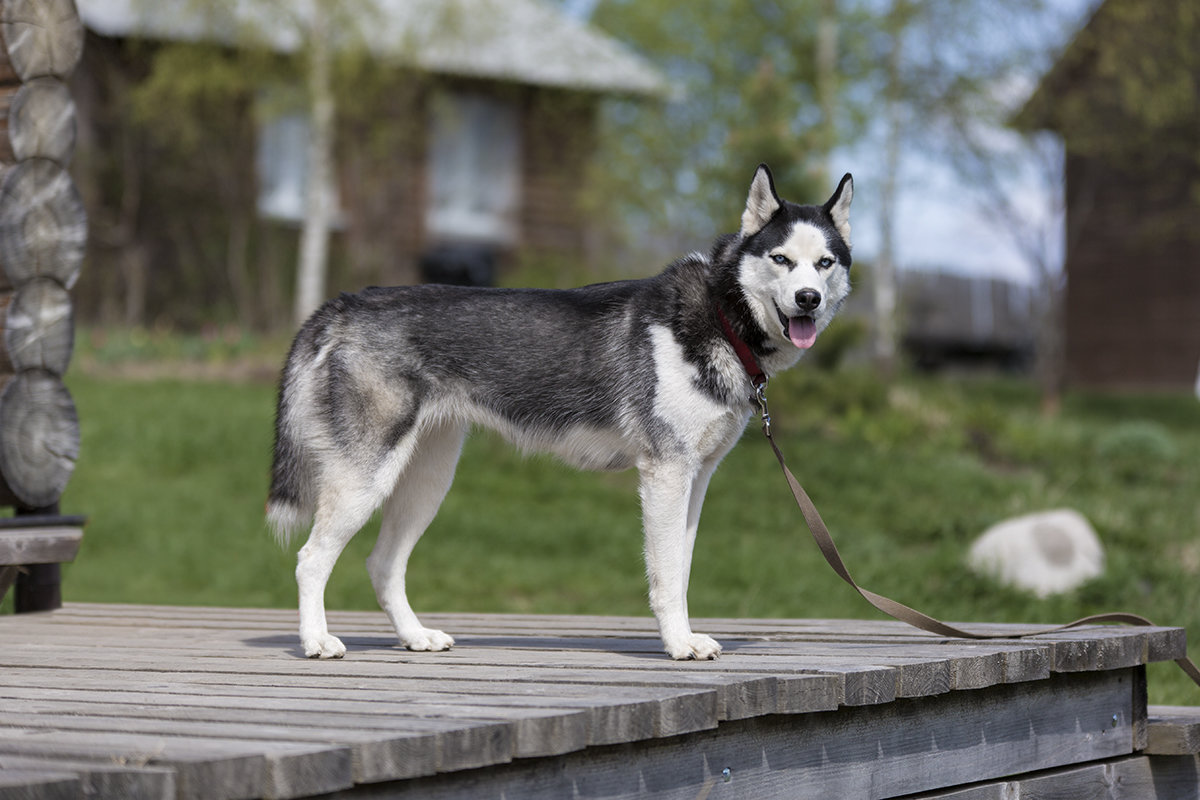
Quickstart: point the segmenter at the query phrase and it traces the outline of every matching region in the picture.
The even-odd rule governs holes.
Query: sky
[[[978,196],[948,164],[932,159],[913,146],[902,152],[894,228],[896,259],[900,269],[934,269],[980,276],[999,277],[1031,285],[1035,275],[1013,240],[1012,226],[988,214]],[[832,174],[851,172],[855,175],[854,221],[855,257],[868,261],[875,260],[881,244],[877,187],[883,172],[883,153],[878,141],[866,141],[854,147],[836,150],[830,161]],[[1011,189],[1022,207],[1033,217],[1051,218],[1049,250],[1061,265],[1062,253],[1061,206],[1054,189],[1031,163],[1024,176],[1014,179]],[[1054,13],[1065,22],[1062,31],[1047,31],[1047,45],[1059,49],[1087,19],[1099,0],[1052,0]],[[587,20],[599,0],[560,0],[565,12],[578,19]],[[1037,83],[1012,90],[1027,96]],[[999,141],[1012,134],[998,130],[994,134]],[[1002,39],[1008,32],[1000,30],[995,34]]]
[[[1033,284],[1034,275],[1017,246],[1011,225],[990,215],[979,197],[949,165],[911,149],[902,155],[894,228],[896,261],[899,268],[944,271],[970,275],[1002,278],[1025,284]],[[881,179],[882,164],[869,145],[836,153],[832,161],[838,170],[839,155],[855,173],[855,256],[873,262],[880,250],[879,204],[870,191]],[[1032,217],[1053,218],[1050,229],[1057,233],[1050,247],[1060,265],[1062,257],[1062,217],[1057,198],[1048,193],[1045,183],[1029,177],[1014,184],[1021,205]]]
[[[946,162],[931,157],[913,146],[902,151],[894,227],[896,263],[900,269],[938,270],[983,277],[997,277],[1028,285],[1036,282],[1036,272],[1017,245],[1012,224],[989,213],[977,192]],[[834,154],[832,171],[853,170],[856,178],[855,214],[859,222],[855,227],[855,256],[870,261],[878,255],[880,244],[879,206],[871,187],[877,186],[883,171],[883,154],[877,142],[867,141]],[[1060,268],[1065,253],[1060,181],[1049,180],[1033,159],[1027,159],[1011,179],[1010,194],[1028,218],[1037,218],[1047,235],[1047,253]],[[1051,0],[1061,28],[1046,32],[1046,47],[1059,51],[1088,19],[1098,0]],[[1014,108],[1019,108],[1037,86],[1035,78],[1025,85],[1010,87]],[[1016,148],[1017,136],[1010,131],[992,130],[988,136],[1003,146]],[[1061,145],[1051,137],[1051,148],[1057,150],[1057,162],[1062,163]],[[997,32],[1001,46],[1008,31]]]

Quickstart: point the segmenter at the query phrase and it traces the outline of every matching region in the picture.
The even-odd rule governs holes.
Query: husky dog
[[[689,254],[655,277],[561,290],[472,288],[431,285],[368,289],[329,300],[300,329],[284,367],[278,401],[273,476],[266,511],[281,539],[312,521],[311,534],[298,554],[299,635],[307,657],[342,658],[346,647],[327,630],[323,593],[335,562],[350,539],[381,505],[383,525],[366,565],[377,596],[403,645],[412,650],[445,650],[453,645],[451,635],[422,626],[406,598],[405,577],[409,555],[448,492],[466,434],[474,424],[494,428],[523,450],[549,452],[584,470],[639,469],[649,599],[666,651],[673,659],[712,659],[722,651],[715,639],[692,632],[686,604],[690,567],[703,497],[716,466],[741,436],[751,416],[756,383],[794,365],[832,319],[849,292],[851,176],[847,173],[825,205],[797,205],[778,198],[769,168],[761,164],[753,177],[739,232],[718,237],[709,255]]]

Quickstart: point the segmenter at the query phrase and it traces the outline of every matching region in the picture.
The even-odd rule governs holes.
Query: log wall
[[[75,106],[64,81],[81,58],[84,31],[73,0],[0,0],[0,502],[25,510],[54,508],[73,470],[79,447],[79,428],[74,404],[61,378],[70,360],[73,338],[73,313],[69,291],[79,276],[87,233],[86,212],[68,169],[76,140]]]

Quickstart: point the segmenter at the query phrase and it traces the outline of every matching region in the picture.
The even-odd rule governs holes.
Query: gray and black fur
[[[465,435],[473,424],[495,428],[524,450],[549,452],[585,470],[639,468],[650,597],[667,652],[674,658],[712,658],[721,651],[716,641],[690,631],[686,607],[688,574],[703,494],[715,467],[740,436],[750,416],[753,386],[721,324],[722,314],[768,376],[792,365],[833,316],[848,292],[850,175],[824,206],[800,206],[779,200],[765,164],[756,171],[739,233],[718,238],[710,254],[683,257],[655,277],[562,290],[464,288],[432,285],[368,289],[329,300],[305,323],[293,343],[281,380],[268,516],[283,537],[312,520],[313,529],[298,558],[301,643],[308,656],[341,657],[346,648],[327,631],[322,594],[340,550],[381,505],[384,524],[367,566],[377,594],[402,643],[411,649],[446,650],[454,640],[419,623],[404,594],[407,558],[448,490]]]

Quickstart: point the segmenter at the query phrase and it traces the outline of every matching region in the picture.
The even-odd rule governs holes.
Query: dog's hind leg
[[[347,652],[342,642],[328,632],[324,601],[324,591],[336,560],[348,542],[367,521],[380,501],[364,492],[357,492],[348,497],[340,493],[335,496],[339,502],[330,502],[334,497],[323,497],[319,500],[312,530],[306,543],[298,553],[296,575],[299,597],[299,631],[302,647],[307,657],[340,658]]]
[[[385,504],[381,529],[377,542],[367,561],[367,567],[380,604],[391,620],[400,642],[410,650],[437,651],[449,649],[454,643],[452,637],[438,630],[425,628],[414,613],[407,598],[405,580],[408,560],[417,542],[436,514],[451,485],[466,433],[466,426],[446,423],[426,431],[421,437],[411,460],[401,474],[391,495]]]
[[[405,465],[412,457],[415,437],[407,436],[372,472],[364,470],[350,455],[339,456],[337,462],[328,465],[321,479],[313,528],[306,543],[299,551],[296,572],[299,595],[300,637],[305,654],[310,657],[339,658],[345,654],[345,645],[329,633],[325,613],[324,592],[334,565],[346,545],[384,501]]]

